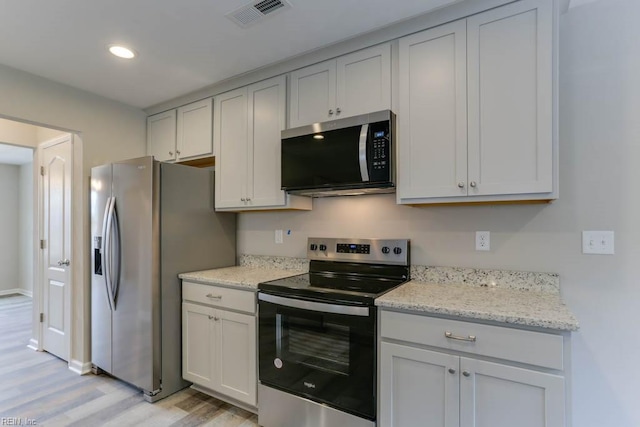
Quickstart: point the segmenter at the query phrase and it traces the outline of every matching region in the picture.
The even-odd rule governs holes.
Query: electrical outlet
[[[278,244],[282,244],[283,242],[283,230],[279,229],[280,230],[275,230],[275,243]]]
[[[605,254],[614,255],[614,231],[582,231],[582,254]]]
[[[489,251],[490,249],[490,232],[488,231],[477,231],[476,234],[476,242],[475,247],[476,251]]]

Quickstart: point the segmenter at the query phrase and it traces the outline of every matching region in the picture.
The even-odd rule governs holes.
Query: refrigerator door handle
[[[105,286],[107,293],[107,298],[110,310],[112,311],[113,307],[111,302],[110,289],[110,284],[108,258],[109,260],[108,254],[110,249],[109,246],[109,240],[108,236],[109,230],[109,216],[111,201],[111,197],[108,196],[103,217],[102,232],[102,244],[101,251],[102,265],[104,277]]]
[[[111,311],[115,311],[115,303],[113,295],[112,274],[113,251],[112,244],[112,227],[113,223],[112,218],[115,199],[114,197],[110,197],[107,202],[108,210],[106,217],[106,229],[104,239],[105,256],[103,266],[105,273],[105,283]]]
[[[110,273],[111,298],[112,298],[111,302],[114,310],[116,309],[116,303],[120,281],[121,242],[116,203],[116,198],[112,197],[111,210],[110,218],[112,230],[110,234],[110,240],[113,239],[110,243],[110,247],[112,244],[115,248],[114,252],[112,249],[111,256],[113,256],[115,251],[115,258],[110,260],[110,268],[114,266],[114,271]]]

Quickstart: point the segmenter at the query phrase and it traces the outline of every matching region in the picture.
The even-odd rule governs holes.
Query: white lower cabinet
[[[475,357],[475,345],[485,340],[493,342],[504,341],[496,347],[512,345],[509,338],[510,328],[439,319],[432,319],[438,324],[433,327],[428,326],[429,317],[383,311],[381,321],[379,426],[384,427],[560,427],[565,426],[565,378],[561,371],[541,368],[516,366],[520,360],[482,360]],[[422,336],[415,341],[406,342],[408,323],[413,323],[416,335]],[[435,329],[441,329],[442,340],[447,340],[444,333],[449,332],[452,338],[439,346],[440,337],[430,340]],[[518,333],[553,335],[539,332],[514,330],[516,343],[521,338]],[[548,346],[546,350],[559,352],[562,360],[562,339],[558,347]],[[498,354],[504,354],[503,349],[497,349]],[[546,364],[546,359],[540,358],[541,363]]]
[[[233,403],[240,402],[255,408],[257,402],[257,378],[255,296],[253,292],[185,282],[183,286],[182,321],[183,378],[214,393],[216,397],[230,397]],[[242,313],[226,309],[236,306],[240,309],[245,309],[248,301],[252,301],[253,313]]]

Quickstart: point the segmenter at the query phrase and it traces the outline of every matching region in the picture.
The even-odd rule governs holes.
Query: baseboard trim
[[[37,340],[33,338],[31,338],[27,347],[35,351],[39,351],[39,345]]]
[[[13,295],[22,295],[33,298],[33,293],[34,292],[19,288],[13,288],[15,289],[1,290],[0,292],[0,296]]]
[[[69,363],[68,369],[77,374],[79,375],[83,375],[87,374],[91,372],[91,364],[90,362],[86,362],[84,363],[80,361],[72,359]]]

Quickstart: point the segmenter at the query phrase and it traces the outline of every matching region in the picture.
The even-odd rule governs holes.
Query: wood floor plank
[[[31,298],[21,295],[0,297],[0,417],[16,417],[25,424],[27,419],[33,419],[39,426],[56,427],[78,426],[115,427],[165,427],[172,426],[258,427],[257,416],[195,390],[188,388],[152,404],[145,401],[141,392],[125,383],[106,375],[90,375],[80,376],[69,370],[67,363],[45,352],[37,352],[27,348],[31,333],[32,305]]]

